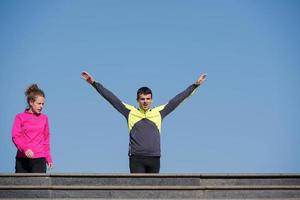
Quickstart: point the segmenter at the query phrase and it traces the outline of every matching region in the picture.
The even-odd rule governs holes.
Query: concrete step
[[[246,198],[237,198],[233,200],[269,200],[271,199],[269,198],[264,198],[256,199],[250,198],[252,199]],[[53,200],[78,200],[79,198],[50,198]],[[80,198],[82,200],[104,200],[108,198],[106,198]],[[276,198],[272,198],[272,200],[298,200],[298,198],[282,198],[278,199]],[[149,199],[142,199],[145,200],[171,200],[168,198],[169,199],[164,198],[156,199],[151,198]],[[182,198],[179,200],[199,200],[199,198]],[[28,200],[33,198],[15,198],[13,199]],[[10,200],[13,198],[1,198],[1,200]],[[37,198],[40,200],[49,200],[49,198]],[[108,200],[119,200],[121,199],[119,198],[111,198]],[[133,200],[132,198],[130,199],[124,199],[122,198],[121,200]],[[212,199],[203,198],[205,199],[200,199],[203,200],[210,200]],[[221,199],[224,200],[231,200],[233,199]]]
[[[300,185],[300,174],[187,174],[114,174],[39,174],[0,174],[0,185],[64,185],[103,186],[115,185],[126,186],[126,185],[131,186],[137,185],[170,186],[172,185],[177,186],[221,186],[226,185],[237,186],[246,185],[250,186],[265,185]]]
[[[95,174],[0,174],[0,198],[15,198],[19,199],[26,198],[51,198],[57,199],[61,198],[106,199],[202,199],[274,199],[300,199],[300,191],[299,174],[191,174],[187,175],[183,174]]]

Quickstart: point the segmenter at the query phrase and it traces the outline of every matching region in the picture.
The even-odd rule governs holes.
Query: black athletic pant
[[[18,173],[46,173],[46,162],[45,158],[37,158],[33,159],[25,158],[16,158],[15,172]]]
[[[134,156],[134,155],[129,157],[130,171],[132,173],[159,173],[160,167],[160,157],[139,156]]]

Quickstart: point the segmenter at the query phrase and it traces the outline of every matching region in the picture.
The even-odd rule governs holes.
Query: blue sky
[[[16,149],[11,140],[11,129],[14,116],[24,110],[26,106],[24,91],[31,83],[36,83],[46,92],[46,104],[43,112],[48,115],[50,122],[52,155],[55,166],[52,172],[77,172],[128,173],[128,133],[125,119],[116,111],[92,88],[80,78],[81,71],[87,70],[100,82],[126,103],[137,105],[135,100],[136,90],[142,86],[148,86],[153,90],[154,106],[163,104],[195,81],[202,72],[208,73],[208,80],[195,94],[164,120],[161,133],[162,148],[161,173],[291,173],[300,172],[300,96],[299,92],[300,76],[300,2],[289,0],[235,0],[163,1],[71,0],[48,1],[30,0],[25,1],[3,0],[0,4],[0,91],[1,95],[0,114],[0,172],[14,172],[15,155]]]

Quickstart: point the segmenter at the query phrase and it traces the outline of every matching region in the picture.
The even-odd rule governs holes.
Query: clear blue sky
[[[36,0],[1,0],[0,5],[0,90],[1,97],[0,111],[0,172],[14,172],[15,155],[16,149],[11,140],[11,129],[14,116],[24,110],[26,106],[24,91],[31,83],[36,83],[46,92],[46,104],[43,112],[48,115],[50,121],[52,154],[55,165],[53,172],[77,172],[128,173],[128,133],[125,119],[116,111],[92,88],[80,78],[81,71],[87,70],[100,82],[126,103],[137,105],[135,100],[136,90],[145,85],[153,89],[154,106],[163,104],[196,80],[201,72],[208,72],[208,80],[195,94],[164,120],[161,133],[162,148],[161,173],[288,173],[300,172],[300,55],[300,1],[294,0],[193,0],[185,1],[173,0],[159,1],[75,0],[44,1]]]

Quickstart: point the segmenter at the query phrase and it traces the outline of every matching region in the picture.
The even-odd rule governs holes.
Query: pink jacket
[[[40,158],[45,157],[47,163],[52,163],[52,160],[50,150],[50,134],[49,130],[48,117],[43,114],[36,115],[31,113],[27,111],[23,111],[25,112],[16,115],[13,126],[12,131],[12,139],[14,143],[18,150],[16,157],[26,157],[25,154],[26,150],[31,149],[34,154],[34,158]]]

